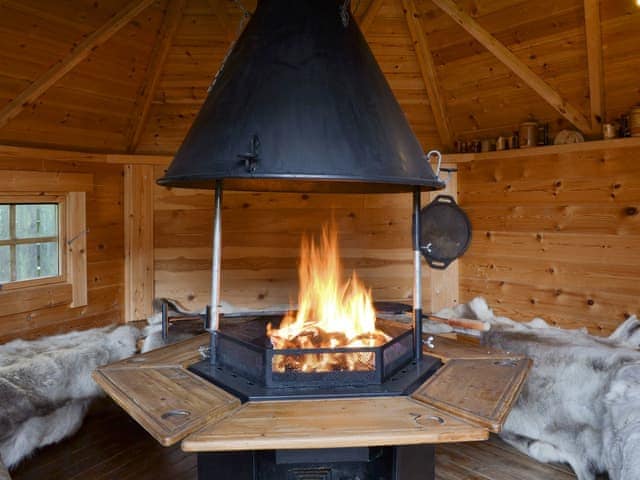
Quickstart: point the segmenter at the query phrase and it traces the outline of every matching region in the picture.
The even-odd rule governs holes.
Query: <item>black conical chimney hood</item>
[[[429,190],[442,188],[443,184],[435,175],[354,19],[349,17],[346,0],[260,0],[257,8],[214,81],[207,98],[177,154],[159,184],[173,187],[214,188],[217,180],[224,179],[224,190],[334,192],[402,192],[416,189]]]

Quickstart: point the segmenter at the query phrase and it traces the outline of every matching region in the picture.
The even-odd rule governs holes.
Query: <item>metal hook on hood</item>
[[[426,158],[429,163],[430,161],[432,156],[436,156],[437,158],[437,164],[435,174],[435,176],[439,178],[439,174],[441,169],[442,157],[442,155],[440,151],[436,150],[431,150],[426,154]]]

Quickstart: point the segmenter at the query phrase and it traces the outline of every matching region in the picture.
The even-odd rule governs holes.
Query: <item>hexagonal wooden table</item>
[[[199,459],[215,452],[301,451],[309,449],[352,450],[373,446],[429,446],[440,443],[487,440],[490,432],[499,432],[526,378],[531,363],[528,359],[489,349],[478,345],[436,336],[435,348],[424,352],[442,359],[444,365],[409,396],[247,402],[243,404],[231,394],[187,370],[188,366],[200,360],[199,348],[209,346],[209,335],[205,334],[185,341],[99,368],[93,374],[94,380],[126,411],[162,445],[168,446],[182,440],[182,450],[199,453]],[[434,455],[432,448],[419,452],[417,456]],[[200,477],[204,470],[199,467]],[[396,478],[411,478],[401,475]]]

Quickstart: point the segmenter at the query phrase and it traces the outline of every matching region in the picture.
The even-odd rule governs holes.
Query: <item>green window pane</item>
[[[16,238],[27,238],[50,237],[57,236],[58,232],[58,206],[55,204],[20,204],[16,206]]]
[[[16,271],[17,281],[46,277],[57,276],[59,272],[58,246],[57,242],[48,242],[44,243],[40,243],[16,245]]]
[[[4,205],[0,205],[0,240],[4,240],[9,239],[10,233],[10,228],[9,224],[10,216],[10,206],[6,204],[2,204]]]
[[[11,279],[10,250],[10,246],[0,246],[0,283],[5,283],[10,281]]]

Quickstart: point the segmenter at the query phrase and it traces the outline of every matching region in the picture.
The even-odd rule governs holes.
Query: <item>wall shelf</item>
[[[629,137],[627,138],[619,138],[608,140],[587,141],[582,143],[558,145],[553,145],[531,148],[475,153],[452,153],[443,155],[443,162],[449,164],[465,163],[473,161],[516,158],[560,154],[583,152],[599,150],[640,147],[640,137]]]

